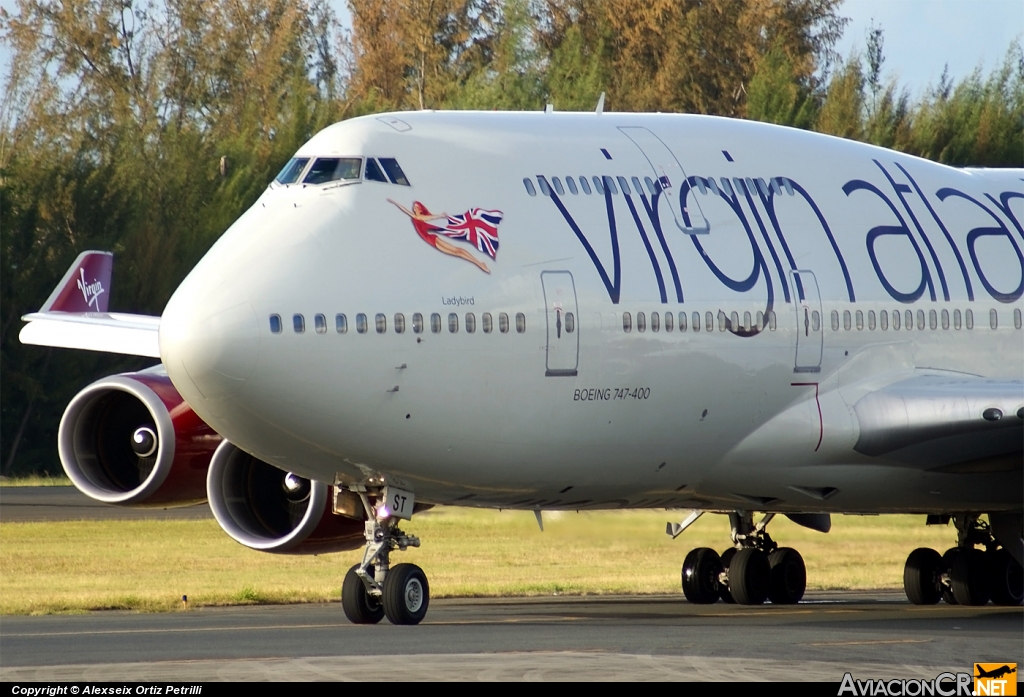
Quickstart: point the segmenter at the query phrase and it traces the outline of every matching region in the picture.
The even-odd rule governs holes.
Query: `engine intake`
[[[207,490],[210,507],[223,530],[236,541],[249,548],[272,553],[315,554],[357,549],[365,543],[363,521],[334,514],[331,509],[331,486],[287,472],[246,453],[225,439],[214,454],[207,477]]]
[[[91,498],[107,503],[128,506],[165,506],[190,505],[204,501],[206,473],[211,456],[222,439],[194,413],[161,371],[112,375],[84,388],[68,405],[61,420],[58,436],[58,449],[63,468],[76,487]]]

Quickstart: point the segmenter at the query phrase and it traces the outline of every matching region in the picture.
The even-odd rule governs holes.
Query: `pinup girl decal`
[[[423,240],[442,253],[461,258],[475,265],[486,273],[490,273],[489,268],[465,249],[452,244],[449,239],[466,241],[495,260],[498,247],[498,226],[503,216],[501,211],[474,208],[460,215],[432,214],[420,201],[414,201],[410,210],[393,200],[387,199],[409,217],[417,233]]]

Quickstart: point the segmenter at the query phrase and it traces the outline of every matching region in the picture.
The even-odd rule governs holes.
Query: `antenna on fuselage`
[[[595,112],[597,115],[601,115],[603,112],[605,100],[605,92],[602,92],[596,105]]]

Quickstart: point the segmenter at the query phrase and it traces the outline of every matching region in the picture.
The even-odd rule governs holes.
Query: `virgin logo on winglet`
[[[93,307],[95,311],[99,311],[98,297],[105,292],[102,284],[98,279],[90,283],[86,282],[84,268],[80,268],[80,278],[77,282],[77,286],[81,291],[87,306]]]
[[[40,312],[67,312],[72,313],[95,312],[102,313],[107,312],[108,306],[113,257],[110,252],[90,250],[80,254],[43,306]]]

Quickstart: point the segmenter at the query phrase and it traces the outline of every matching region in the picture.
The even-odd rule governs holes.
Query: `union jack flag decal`
[[[447,222],[439,232],[450,238],[464,240],[495,260],[499,245],[498,236],[498,227],[503,218],[503,213],[498,210],[490,210],[478,208],[473,208],[462,214],[447,216]]]

